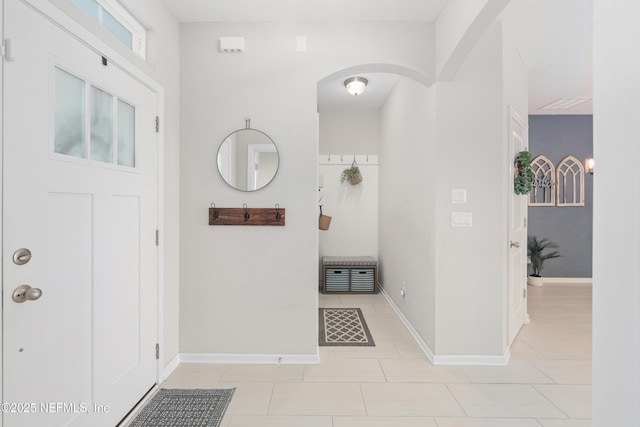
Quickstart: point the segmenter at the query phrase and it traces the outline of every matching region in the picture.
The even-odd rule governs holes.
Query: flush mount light
[[[346,80],[345,80],[344,84],[346,88],[349,93],[355,96],[361,94],[365,89],[367,85],[368,80],[362,77],[352,77]]]

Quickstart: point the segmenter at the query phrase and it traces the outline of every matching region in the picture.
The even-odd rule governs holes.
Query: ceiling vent
[[[227,52],[231,53],[244,52],[245,48],[245,42],[244,37],[220,37],[220,48],[221,52]]]
[[[587,102],[592,101],[592,98],[586,97],[564,97],[556,100],[539,108],[539,110],[567,110]]]

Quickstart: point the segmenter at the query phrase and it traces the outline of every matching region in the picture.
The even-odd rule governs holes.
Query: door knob
[[[24,284],[26,285],[21,285],[17,287],[14,291],[12,295],[12,299],[17,303],[22,303],[26,301],[33,301],[39,299],[42,295],[42,291],[38,288],[32,288],[31,286]]]
[[[510,247],[513,248],[513,247],[518,248],[520,247],[520,243],[518,242],[516,242],[510,241]]]

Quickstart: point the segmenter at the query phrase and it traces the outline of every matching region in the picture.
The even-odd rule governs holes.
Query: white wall
[[[415,23],[303,24],[269,23],[213,24],[182,24],[181,29],[181,137],[181,228],[180,351],[186,353],[229,353],[315,356],[317,352],[318,202],[318,136],[317,85],[321,79],[337,71],[363,64],[395,64],[427,75],[433,70],[433,29],[431,25]],[[245,115],[251,115],[251,126],[272,136],[281,154],[280,170],[274,181],[264,189],[254,193],[237,192],[223,183],[215,167],[215,153],[223,137],[244,125]],[[277,203],[286,210],[286,227],[207,226],[207,209],[213,201],[220,207],[239,207],[246,203],[251,207],[269,207]],[[246,37],[246,52],[239,54],[217,53],[218,38],[229,35]],[[303,53],[294,51],[298,35],[307,35],[309,50]]]
[[[436,220],[435,191],[436,187],[435,128],[435,90],[401,76],[382,108],[381,119],[379,227],[379,279],[384,288],[431,349],[435,347],[435,299],[436,241],[435,236]],[[407,297],[403,298],[399,294],[404,282]]]
[[[320,154],[378,154],[378,150],[380,138],[380,115],[378,110],[348,110],[344,111],[321,111],[319,125],[319,150]]]
[[[507,255],[506,251],[508,175],[509,165],[506,127],[509,104],[526,113],[527,92],[526,85],[527,72],[512,43],[504,34],[501,22],[496,22],[477,43],[451,82],[439,82],[429,89],[406,79],[401,79],[385,104],[382,116],[382,138],[380,154],[380,266],[383,286],[435,355],[437,363],[449,363],[456,356],[490,356],[499,364],[506,352]],[[474,225],[468,229],[451,227],[451,215],[453,211],[472,212]],[[467,189],[466,205],[452,205],[451,189]],[[407,293],[404,298],[399,295],[403,284]]]
[[[437,187],[436,199],[437,209],[436,336],[435,353],[445,355],[500,355],[504,354],[503,341],[504,267],[507,259],[503,249],[507,220],[505,182],[505,168],[509,167],[505,160],[506,140],[504,131],[505,115],[502,95],[503,51],[502,26],[495,23],[480,40],[465,61],[452,83],[437,83],[437,136],[436,165]],[[474,225],[469,228],[455,228],[450,225],[452,211],[472,212]],[[467,205],[451,205],[451,189],[467,189]]]
[[[594,158],[596,163],[594,177],[593,290],[593,426],[637,426],[640,419],[640,316],[640,209],[640,185],[636,164],[640,154],[640,129],[637,124],[640,116],[640,58],[637,54],[640,40],[640,3],[620,0],[594,0]]]
[[[322,199],[323,213],[332,217],[329,230],[321,231],[319,235],[319,256],[369,256],[378,257],[378,165],[358,164],[364,181],[357,185],[351,185],[346,181],[340,184],[340,175],[344,169],[350,167],[351,163],[347,161],[347,165],[320,165],[318,171],[323,178],[324,185],[319,194]]]

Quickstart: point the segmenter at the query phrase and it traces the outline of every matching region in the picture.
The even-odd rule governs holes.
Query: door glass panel
[[[117,38],[130,49],[132,49],[132,33],[124,26],[112,15],[110,13],[103,9],[103,25],[105,29],[106,29]]]
[[[135,108],[125,102],[118,100],[118,135],[117,164],[122,166],[135,167]]]
[[[98,22],[99,18],[99,6],[96,0],[72,0],[73,3],[78,7],[86,14],[94,20],[94,21]]]
[[[85,158],[85,82],[78,78],[56,67],[55,72],[54,129],[54,152],[76,157]]]
[[[113,97],[109,94],[99,89],[92,86],[91,91],[91,160],[95,160],[109,163],[113,163]]]

